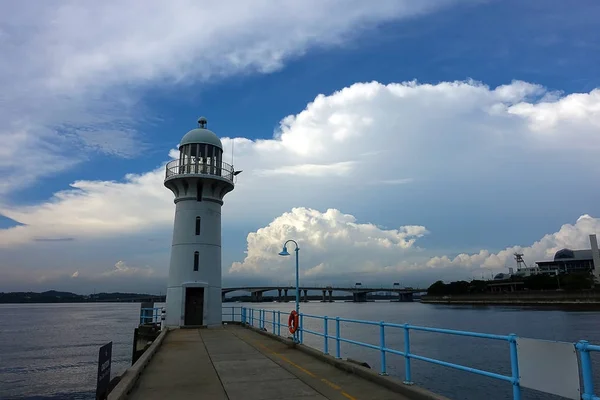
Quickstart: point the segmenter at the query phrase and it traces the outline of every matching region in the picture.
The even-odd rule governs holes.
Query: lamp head
[[[283,250],[278,254],[281,256],[288,256],[290,255],[288,251],[286,246],[284,244]]]

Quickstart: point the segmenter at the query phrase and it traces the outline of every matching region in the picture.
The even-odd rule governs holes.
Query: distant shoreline
[[[562,292],[556,291],[549,291],[545,292],[519,292],[496,294],[451,295],[443,296],[423,296],[420,301],[425,304],[473,305],[524,306],[532,306],[547,307],[551,306],[566,307],[576,307],[600,309],[600,292],[595,291]]]
[[[129,293],[100,293],[89,295],[80,295],[69,292],[61,292],[52,290],[40,293],[34,292],[0,292],[0,304],[40,304],[63,303],[87,303],[110,302],[121,302],[119,303],[130,302],[139,303],[148,301],[161,302],[165,302],[165,296],[147,294]]]

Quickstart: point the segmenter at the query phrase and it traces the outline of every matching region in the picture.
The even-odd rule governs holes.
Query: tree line
[[[479,280],[467,281],[454,281],[449,283],[445,283],[441,280],[434,283],[427,289],[427,294],[436,296],[451,295],[458,295],[479,294],[489,292],[488,284],[498,283],[523,282],[518,285],[518,290],[558,290],[573,291],[591,289],[593,286],[593,279],[591,275],[587,273],[571,273],[556,276],[552,275],[540,274],[532,275],[528,277],[512,277],[506,280],[490,281]]]

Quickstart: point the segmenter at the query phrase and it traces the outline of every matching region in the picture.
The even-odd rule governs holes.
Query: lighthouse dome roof
[[[191,130],[184,135],[180,143],[180,147],[189,144],[208,144],[213,145],[223,150],[222,142],[215,133],[210,130],[206,129],[207,120],[203,117],[198,119],[199,127],[195,129]]]

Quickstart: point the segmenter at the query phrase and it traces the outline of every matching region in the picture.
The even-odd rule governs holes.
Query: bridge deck
[[[202,398],[214,400],[228,399],[259,400],[292,398],[300,400],[321,399],[350,400],[354,399],[401,400],[407,398],[355,375],[344,372],[311,356],[252,330],[234,324],[222,328],[208,329],[182,329],[169,332],[162,345],[142,374],[128,399],[183,399]]]

